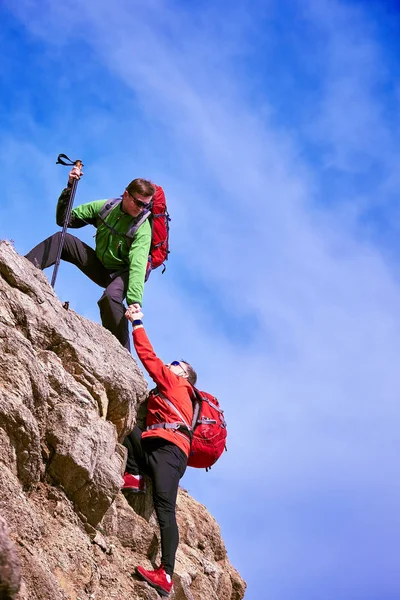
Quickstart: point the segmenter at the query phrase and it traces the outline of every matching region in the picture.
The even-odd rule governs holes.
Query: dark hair
[[[155,188],[151,182],[145,179],[141,178],[137,178],[130,182],[126,189],[128,193],[132,195],[139,194],[146,197],[153,196],[155,192]]]
[[[187,378],[190,384],[195,385],[197,381],[197,374],[196,372],[190,364],[186,361],[182,359],[181,360],[180,362],[184,363],[188,376]]]

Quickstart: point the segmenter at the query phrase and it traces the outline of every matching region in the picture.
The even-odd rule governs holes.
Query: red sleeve
[[[157,386],[159,387],[160,391],[166,391],[177,384],[178,376],[172,372],[170,370],[156,355],[143,327],[139,327],[133,330],[133,339],[135,348],[138,356],[144,367]]]

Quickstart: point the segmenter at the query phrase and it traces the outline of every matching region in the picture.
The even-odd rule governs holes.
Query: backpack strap
[[[200,391],[196,387],[192,386],[195,394],[194,401],[194,413],[192,423],[192,429],[195,429],[196,426],[202,424],[215,424],[218,422],[214,419],[204,417],[199,418],[199,414],[201,410],[201,406],[202,402],[205,402],[220,414],[221,424],[224,427],[226,427],[226,423],[223,416],[224,412],[219,406],[215,404],[207,397],[202,395]]]
[[[136,233],[138,229],[146,220],[151,214],[151,210],[146,210],[141,213],[138,218],[133,217],[131,226],[125,234],[121,234],[121,232],[118,232],[106,222],[106,219],[113,209],[117,206],[122,203],[122,196],[120,197],[106,200],[103,206],[98,214],[98,218],[115,234],[125,236],[128,240],[130,246]]]
[[[186,421],[180,412],[171,401],[162,394],[159,391],[159,395],[167,404],[180,418],[182,422],[185,426],[188,431],[191,431],[191,427]]]
[[[209,405],[210,406],[222,415],[224,411],[218,406],[211,401],[206,397],[202,397],[202,400],[208,403]]]
[[[164,423],[159,423],[151,425],[146,427],[146,432],[147,430],[164,429],[168,429],[176,431],[184,430],[186,433],[187,429],[186,426],[181,423],[182,422],[176,422],[172,423],[162,422]]]
[[[151,214],[151,210],[144,210],[139,217],[138,221],[135,221],[131,226],[126,234],[125,234],[128,239],[132,242],[135,235],[139,227],[149,218]]]
[[[104,222],[105,218],[109,215],[113,208],[122,202],[122,196],[117,198],[112,198],[108,200],[106,200],[103,206],[98,214],[98,218]]]
[[[191,441],[193,434],[192,428],[186,421],[179,410],[175,406],[170,400],[159,391],[154,393],[159,396],[182,421],[174,423],[169,423],[163,422],[148,426],[145,430],[162,429],[168,429],[181,432],[187,435]]]

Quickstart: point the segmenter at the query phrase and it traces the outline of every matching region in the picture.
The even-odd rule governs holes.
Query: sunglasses
[[[180,366],[182,370],[185,374],[187,376],[188,374],[186,370],[183,366],[180,361],[172,361],[170,364],[170,365],[175,366]]]
[[[150,204],[151,204],[151,200],[148,202],[147,203],[140,200],[128,192],[129,196],[133,199],[137,206],[141,208],[149,208]]]

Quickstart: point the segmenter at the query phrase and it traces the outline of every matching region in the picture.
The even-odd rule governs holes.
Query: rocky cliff
[[[126,451],[120,443],[135,422],[138,408],[147,396],[147,385],[136,362],[108,331],[70,310],[66,310],[53,291],[45,275],[16,253],[9,241],[0,244],[0,599],[35,600],[87,600],[158,599],[158,593],[132,574],[137,563],[149,568],[159,560],[158,530],[152,508],[150,488],[145,497],[124,497],[120,491]],[[205,508],[180,488],[177,509],[181,540],[177,555],[174,600],[239,600],[244,597],[245,583],[229,562],[218,525]]]

